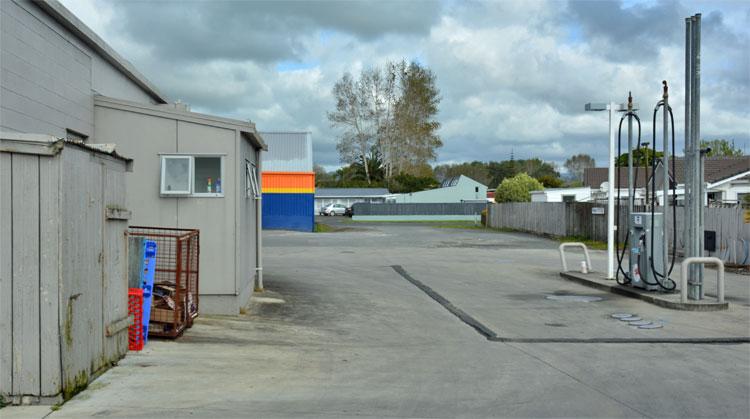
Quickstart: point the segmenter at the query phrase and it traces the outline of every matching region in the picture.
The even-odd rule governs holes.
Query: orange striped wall
[[[315,193],[315,174],[311,172],[262,172],[262,193]]]

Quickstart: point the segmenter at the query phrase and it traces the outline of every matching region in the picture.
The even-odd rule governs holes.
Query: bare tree
[[[595,160],[590,156],[586,154],[579,154],[571,157],[564,162],[564,167],[571,173],[575,176],[576,180],[583,181],[583,176],[585,168],[590,168],[595,167]]]

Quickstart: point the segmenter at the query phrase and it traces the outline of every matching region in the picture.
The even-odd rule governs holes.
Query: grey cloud
[[[113,2],[119,17],[120,30],[139,43],[152,46],[160,57],[172,60],[215,59],[266,62],[300,58],[306,52],[303,39],[318,31],[330,31],[350,34],[362,40],[370,41],[388,33],[425,35],[440,16],[441,4],[435,1],[381,2],[305,1],[224,1],[202,2]]]

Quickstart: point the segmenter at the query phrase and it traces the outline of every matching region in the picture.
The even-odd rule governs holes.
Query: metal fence
[[[177,337],[188,327],[192,326],[194,318],[199,314],[199,262],[200,258],[199,235],[199,230],[188,229],[131,226],[127,234],[132,237],[140,237],[157,242],[157,251],[153,295],[153,300],[149,324],[149,336]]]
[[[353,214],[356,216],[366,216],[370,215],[385,216],[414,216],[421,215],[425,216],[442,215],[454,215],[479,216],[487,207],[487,203],[475,203],[470,203],[357,203],[353,205]]]
[[[490,205],[489,216],[489,226],[495,228],[506,228],[543,235],[559,237],[574,236],[601,241],[607,241],[607,220],[606,205],[586,203],[499,203]],[[748,255],[750,248],[750,224],[744,222],[745,209],[737,206],[730,208],[714,208],[708,207],[704,209],[705,231],[716,231],[716,251],[710,254],[730,263],[746,264],[750,262]],[[680,254],[684,246],[684,207],[676,207],[677,233],[677,249]],[[619,212],[620,225],[625,226],[629,217],[627,206],[621,206]],[[670,210],[667,232],[670,241],[673,236],[672,211]],[[646,206],[635,206],[634,212],[648,212]],[[625,231],[621,230],[620,241],[624,240]]]

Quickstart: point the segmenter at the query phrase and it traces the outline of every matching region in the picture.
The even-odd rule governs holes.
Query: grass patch
[[[337,231],[337,229],[329,225],[321,223],[315,223],[314,226],[314,230],[312,230],[316,233],[322,233],[333,232]]]
[[[599,250],[607,250],[607,243],[605,242],[593,240],[586,238],[578,236],[566,236],[564,237],[559,237],[557,240],[562,243],[565,242],[580,242],[586,245],[588,249]]]

